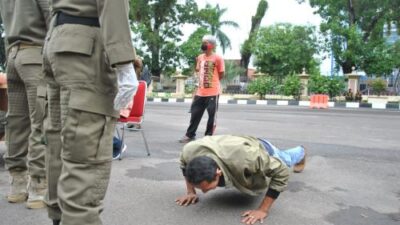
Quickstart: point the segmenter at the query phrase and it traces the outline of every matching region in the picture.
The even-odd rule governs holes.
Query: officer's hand
[[[264,219],[268,216],[268,213],[261,210],[251,210],[244,212],[242,215],[242,217],[244,217],[241,222],[247,224],[247,225],[254,224],[258,221],[260,221],[260,223],[263,223]]]
[[[5,74],[1,73],[0,74],[0,85],[3,85],[7,83],[7,78]]]
[[[143,62],[141,58],[137,57],[138,58],[135,58],[133,62],[135,71],[138,78],[139,77],[140,77],[141,72],[143,69]]]
[[[180,197],[175,200],[176,203],[181,206],[187,206],[191,204],[194,204],[198,202],[198,198],[196,194],[191,194],[193,193],[189,194],[188,194]]]
[[[134,68],[132,63],[126,63],[128,64],[124,64],[116,65],[116,71],[118,83],[118,92],[114,100],[114,109],[117,110],[127,108],[128,104],[133,100],[133,97],[136,93],[138,86],[138,82]]]

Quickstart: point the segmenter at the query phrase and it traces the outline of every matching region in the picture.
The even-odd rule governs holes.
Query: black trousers
[[[205,110],[207,110],[209,116],[206,130],[205,135],[213,135],[216,125],[216,115],[218,108],[218,102],[219,96],[204,96],[206,97],[196,95],[193,100],[193,102],[191,106],[191,115],[190,124],[187,130],[186,135],[188,137],[192,138],[196,136],[196,132]]]

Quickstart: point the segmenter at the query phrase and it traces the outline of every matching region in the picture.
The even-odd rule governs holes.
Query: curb
[[[287,106],[295,106],[310,107],[310,101],[281,100],[250,100],[224,99],[220,99],[218,104],[226,104],[249,105],[264,105]],[[400,110],[400,103],[370,103],[348,102],[328,102],[329,108],[349,108],[354,109],[359,108],[382,109]],[[191,103],[193,99],[185,98],[158,98],[148,97],[147,100],[149,102],[155,102],[162,103],[160,102],[171,103]]]

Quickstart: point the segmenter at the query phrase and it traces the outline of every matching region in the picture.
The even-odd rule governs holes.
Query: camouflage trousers
[[[8,109],[6,117],[6,124],[5,129],[6,133],[5,142],[6,140],[7,151],[4,157],[6,168],[10,171],[23,171],[28,170],[29,176],[41,178],[45,177],[45,148],[43,136],[43,120],[45,116],[45,102],[44,104],[37,101],[37,95],[40,95],[43,86],[42,75],[42,61],[41,48],[36,46],[26,47],[22,48],[18,44],[9,50],[7,63],[8,103]]]
[[[48,213],[50,218],[54,220],[61,220],[62,225],[76,224],[95,225],[101,225],[100,214],[103,208],[103,202],[110,178],[112,154],[112,140],[115,127],[117,113],[113,108],[113,102],[116,92],[116,78],[114,70],[109,66],[106,58],[99,28],[72,24],[66,24],[51,28],[44,49],[44,63],[45,79],[48,85],[49,114],[46,135],[48,143],[47,155],[48,193],[46,200],[48,205]]]

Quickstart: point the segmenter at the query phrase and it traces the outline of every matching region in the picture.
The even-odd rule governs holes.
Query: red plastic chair
[[[128,118],[121,117],[118,121],[118,123],[122,124],[122,132],[121,136],[117,129],[118,138],[119,137],[120,138],[122,142],[122,146],[124,145],[125,137],[125,129],[129,130],[133,130],[140,131],[142,135],[144,142],[146,150],[148,156],[150,156],[150,153],[147,141],[142,125],[144,118],[145,106],[147,98],[146,97],[147,89],[147,85],[145,81],[139,81],[138,89],[135,96],[134,97],[133,105]],[[127,123],[135,125],[135,127],[140,126],[139,128],[127,128]],[[121,152],[119,160],[120,159],[122,159],[122,154]]]

